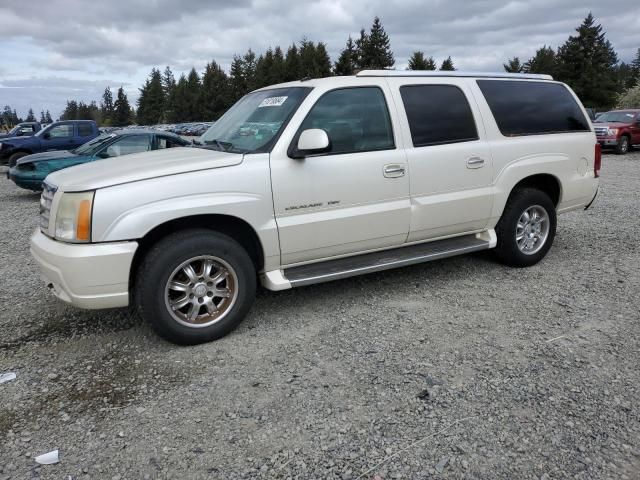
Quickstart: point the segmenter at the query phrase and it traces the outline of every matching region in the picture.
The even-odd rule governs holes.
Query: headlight
[[[76,243],[90,242],[91,238],[91,223],[92,207],[94,192],[71,193],[63,193],[58,204],[55,223],[55,238],[64,241]]]
[[[618,131],[618,129],[616,128],[609,128],[607,133],[609,134],[607,135],[613,136],[617,135]]]

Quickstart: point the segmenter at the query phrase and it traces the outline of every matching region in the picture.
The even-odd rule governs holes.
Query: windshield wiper
[[[233,145],[231,142],[227,142],[221,141],[217,139],[212,139],[214,140],[208,140],[204,141],[205,146],[206,145],[211,145],[215,144],[218,148],[219,150],[224,151],[233,147]]]

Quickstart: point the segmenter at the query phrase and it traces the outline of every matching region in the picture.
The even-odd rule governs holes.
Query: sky
[[[49,109],[55,119],[61,113],[68,99],[98,102],[106,85],[115,89],[122,85],[134,104],[141,86],[152,67],[170,66],[176,76],[195,67],[199,72],[213,58],[227,70],[234,54],[242,54],[250,48],[259,53],[276,44],[285,47],[304,38],[325,43],[334,62],[349,35],[357,39],[361,28],[369,29],[374,16],[378,16],[390,38],[397,68],[404,69],[412,52],[419,49],[439,63],[450,54],[457,69],[473,71],[500,71],[507,59],[517,55],[523,62],[533,55],[536,49],[546,44],[555,48],[564,42],[590,11],[602,26],[621,60],[629,62],[640,47],[640,0],[543,0],[529,1],[471,0],[184,0],[110,0],[106,2],[83,0],[2,1],[0,12],[0,108],[8,103],[23,117],[31,106],[36,113]]]

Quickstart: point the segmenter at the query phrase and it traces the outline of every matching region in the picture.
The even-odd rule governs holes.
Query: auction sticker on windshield
[[[270,97],[266,98],[259,104],[258,108],[265,107],[278,107],[282,105],[287,100],[288,96],[279,96],[275,97]]]

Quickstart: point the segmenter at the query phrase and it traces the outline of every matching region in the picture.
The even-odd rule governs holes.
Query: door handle
[[[383,173],[385,177],[390,178],[395,178],[400,177],[405,175],[406,171],[405,166],[398,164],[390,164],[384,166]]]
[[[484,159],[480,157],[475,156],[470,158],[469,158],[466,163],[467,164],[467,168],[474,169],[476,168],[480,168],[484,166],[485,161]]]

